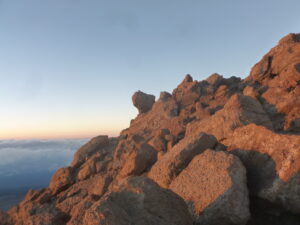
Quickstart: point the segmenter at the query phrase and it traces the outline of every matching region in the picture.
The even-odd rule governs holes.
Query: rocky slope
[[[133,103],[139,111],[138,117],[131,121],[130,127],[122,131],[119,137],[98,136],[78,150],[70,166],[58,170],[52,179],[48,188],[36,191],[29,191],[21,203],[7,212],[0,212],[0,225],[98,225],[269,225],[300,225],[300,219],[300,34],[290,34],[285,37],[253,67],[249,76],[245,79],[233,77],[227,79],[215,73],[204,81],[195,81],[189,74],[172,93],[162,92],[156,102],[154,96],[138,91],[133,96]]]

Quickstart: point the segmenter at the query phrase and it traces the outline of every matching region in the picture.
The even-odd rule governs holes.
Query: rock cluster
[[[0,225],[7,225],[186,225],[277,225],[281,224],[300,225],[300,34],[289,34],[254,66],[247,78],[242,79],[235,77],[225,78],[217,73],[202,81],[196,81],[188,74],[172,93],[162,92],[156,102],[154,96],[139,91],[134,94],[132,99],[139,112],[128,128],[122,131],[118,137],[97,136],[77,151],[71,164],[67,167],[59,169],[54,175],[48,188],[28,192],[24,200],[19,204],[7,212],[0,212]]]

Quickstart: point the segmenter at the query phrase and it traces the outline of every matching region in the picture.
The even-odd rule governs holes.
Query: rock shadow
[[[278,202],[274,203],[262,198],[258,196],[262,189],[267,189],[272,188],[273,183],[276,179],[285,184],[291,181],[293,177],[290,178],[289,181],[285,182],[278,176],[276,169],[276,164],[274,160],[267,154],[263,154],[254,150],[249,150],[235,149],[228,152],[235,155],[240,158],[244,165],[247,171],[247,185],[249,190],[250,206],[251,217],[247,225],[300,225],[300,214],[295,214],[285,209],[282,204]]]

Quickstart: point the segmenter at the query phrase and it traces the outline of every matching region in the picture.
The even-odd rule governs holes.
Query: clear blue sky
[[[281,37],[291,32],[300,32],[300,0],[254,0],[250,1],[238,0],[194,0],[164,0],[156,1],[136,0],[120,1],[82,0],[0,0],[0,138],[83,137],[104,133],[114,134],[129,125],[129,120],[136,115],[136,110],[131,103],[131,96],[134,91],[140,90],[157,95],[163,90],[172,91],[188,72],[197,80],[204,79],[212,73],[217,72],[227,77],[232,75],[244,77],[248,74],[250,69]]]

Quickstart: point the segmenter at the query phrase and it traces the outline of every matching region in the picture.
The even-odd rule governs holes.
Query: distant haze
[[[0,139],[57,138],[83,138],[103,134],[116,135],[124,128],[128,127],[130,120],[135,117],[137,112],[131,103],[131,94],[139,89],[158,96],[160,91],[171,91],[183,78],[188,72],[197,80],[203,79],[216,71],[226,77],[233,76],[245,77],[253,65],[282,37],[288,33],[300,31],[300,20],[299,15],[300,1],[296,0],[281,1],[277,0],[254,1],[220,0],[187,1],[171,0],[160,1],[120,0],[113,1],[97,0],[84,1],[80,0],[0,0]]]
[[[74,140],[4,140],[0,141],[0,193],[4,190],[8,189],[37,188],[44,187],[48,185],[51,177],[57,169],[68,165],[72,159],[75,151],[89,140],[83,139],[76,139]]]

